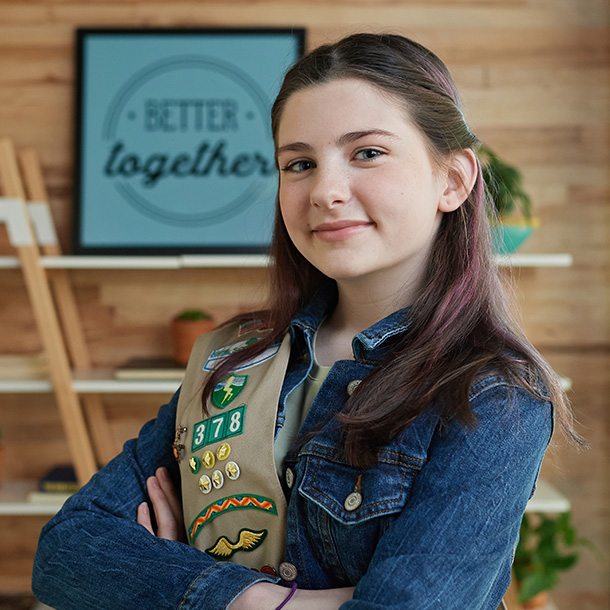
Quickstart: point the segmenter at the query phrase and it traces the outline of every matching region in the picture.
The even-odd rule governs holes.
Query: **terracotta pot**
[[[215,325],[214,321],[210,319],[206,320],[188,320],[174,319],[172,322],[172,331],[174,354],[174,358],[179,365],[186,366],[196,339],[201,335],[212,330]]]
[[[530,610],[541,609],[545,608],[548,604],[549,599],[549,595],[548,591],[543,591],[535,596],[529,600],[523,603],[522,608],[525,610]]]

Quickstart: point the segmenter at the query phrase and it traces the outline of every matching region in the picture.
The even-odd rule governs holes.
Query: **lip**
[[[355,220],[340,220],[342,221],[325,222],[314,227],[312,231],[318,238],[324,241],[338,241],[361,233],[375,224],[369,221]]]

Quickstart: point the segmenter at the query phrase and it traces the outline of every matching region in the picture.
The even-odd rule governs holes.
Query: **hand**
[[[156,470],[155,476],[148,477],[146,484],[149,497],[152,503],[157,525],[157,533],[153,529],[148,505],[145,501],[137,507],[137,523],[143,526],[152,534],[160,538],[182,542],[186,542],[186,536],[182,511],[181,500],[177,493],[166,468],[162,467]]]

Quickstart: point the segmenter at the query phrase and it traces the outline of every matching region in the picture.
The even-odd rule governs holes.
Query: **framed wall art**
[[[114,29],[81,29],[77,31],[77,64],[74,199],[74,253],[88,254],[262,253],[266,252],[270,241],[277,184],[269,111],[287,69],[304,52],[305,34],[304,29],[200,29],[196,30]]]

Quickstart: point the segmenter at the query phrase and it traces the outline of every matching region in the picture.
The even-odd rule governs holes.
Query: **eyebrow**
[[[380,129],[368,129],[359,131],[349,132],[340,136],[336,141],[337,146],[343,146],[347,144],[352,143],[364,137],[372,135],[377,135],[387,137],[394,139],[398,139],[397,135],[388,131]],[[313,151],[313,147],[309,144],[305,142],[295,142],[279,147],[276,151],[276,156],[278,156],[284,152],[288,151],[295,152],[309,152]]]

